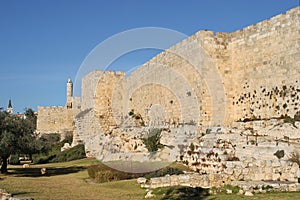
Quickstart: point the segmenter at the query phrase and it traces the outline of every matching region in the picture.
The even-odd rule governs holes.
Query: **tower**
[[[68,108],[72,108],[73,91],[73,84],[71,78],[69,78],[67,82],[67,86],[66,91],[67,91],[66,98],[67,96],[66,107]]]
[[[11,114],[13,113],[12,102],[11,104],[11,99],[9,99],[8,108],[7,106],[7,111],[10,115]]]

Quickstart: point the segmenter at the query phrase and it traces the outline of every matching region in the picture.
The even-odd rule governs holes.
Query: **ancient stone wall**
[[[228,108],[232,107],[235,114],[231,121],[248,118],[265,118],[278,117],[286,114],[293,117],[296,112],[299,108],[300,102],[299,98],[300,84],[299,80],[300,74],[299,66],[300,62],[300,33],[299,6],[289,11],[285,14],[281,14],[264,21],[260,22],[255,25],[249,26],[241,30],[231,33],[231,41],[228,46],[231,59],[231,74],[232,84],[224,86],[231,95],[228,99]]]
[[[300,67],[300,33],[299,6],[288,12],[231,33],[215,33],[211,31],[200,31],[182,41],[159,54],[144,64],[127,77],[124,72],[105,72],[97,70],[90,73],[83,78],[82,83],[81,116],[76,122],[78,141],[88,141],[90,135],[103,134],[107,135],[119,127],[133,126],[131,116],[139,120],[139,125],[151,126],[186,125],[193,125],[204,131],[217,126],[230,127],[236,121],[277,118],[286,115],[293,117],[299,109],[300,101]],[[91,148],[97,148],[96,144]]]
[[[178,101],[179,107],[171,114],[165,102],[161,105],[168,114],[168,120],[175,119],[181,122],[195,121],[197,124],[207,126],[228,125],[234,121],[246,119],[268,118],[279,117],[284,114],[293,117],[299,108],[300,100],[299,94],[300,86],[299,79],[300,75],[299,66],[300,49],[299,45],[300,33],[299,6],[283,14],[232,33],[214,33],[210,31],[200,31],[156,56],[132,73],[128,80],[126,102],[128,102],[127,111],[134,109],[145,118],[149,118],[147,114],[151,107],[161,100],[161,95],[156,95],[160,90],[168,102]],[[150,92],[149,85],[156,85],[157,90]]]
[[[101,124],[101,126],[105,132],[108,132],[117,125],[116,120],[117,117],[121,117],[118,112],[113,112],[114,107],[111,102],[115,101],[115,104],[122,104],[122,96],[123,95],[119,96],[121,99],[120,100],[117,96],[113,96],[115,90],[119,90],[122,89],[122,85],[117,83],[125,79],[125,73],[123,72],[106,71],[98,78],[97,82],[94,99],[95,106],[94,107],[95,113]],[[116,84],[118,87],[120,88],[116,88]]]
[[[63,134],[70,134],[72,133],[74,128],[73,115],[73,111],[72,109],[68,109],[65,107],[44,107],[38,106],[37,130],[37,132],[41,134],[45,134],[56,133],[61,134],[62,139],[66,136]]]
[[[74,116],[80,112],[81,108],[81,99],[77,97],[73,97],[73,84],[71,79],[69,78],[67,82],[66,89],[66,103],[64,107],[61,106],[57,107],[54,106],[50,107],[46,107],[38,106],[37,125],[37,133],[41,135],[55,133],[60,134],[62,140],[68,135],[72,135],[74,130]]]

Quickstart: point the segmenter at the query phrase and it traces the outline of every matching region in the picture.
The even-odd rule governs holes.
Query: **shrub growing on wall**
[[[298,112],[294,115],[294,120],[296,121],[300,121],[300,111],[296,111]]]
[[[158,150],[158,149],[163,147],[162,143],[161,145],[160,143],[161,133],[162,130],[159,128],[154,128],[150,129],[148,134],[144,139],[143,137],[143,141],[145,145],[149,152],[154,152]]]

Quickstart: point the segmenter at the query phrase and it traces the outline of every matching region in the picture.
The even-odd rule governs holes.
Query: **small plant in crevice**
[[[191,143],[189,149],[190,147],[190,149],[193,153],[195,149],[195,145],[192,143]]]
[[[161,133],[162,129],[158,128],[153,128],[149,130],[148,135],[144,138],[142,140],[149,152],[154,152],[163,147],[162,143],[161,145],[160,143]]]
[[[298,164],[299,167],[300,165],[300,153],[297,151],[295,151],[289,155],[289,157],[288,161],[293,162]]]
[[[294,121],[300,121],[300,111],[297,111],[294,116]]]
[[[210,134],[212,130],[210,129],[206,129],[206,134]]]

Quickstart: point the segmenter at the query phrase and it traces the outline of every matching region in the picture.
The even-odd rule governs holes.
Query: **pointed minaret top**
[[[10,98],[8,105],[7,111],[10,115],[11,114],[13,113],[12,102],[11,104],[11,100]]]
[[[8,108],[12,108],[11,98],[10,100],[9,98]]]
[[[68,83],[72,83],[72,82],[71,78],[68,78]]]

